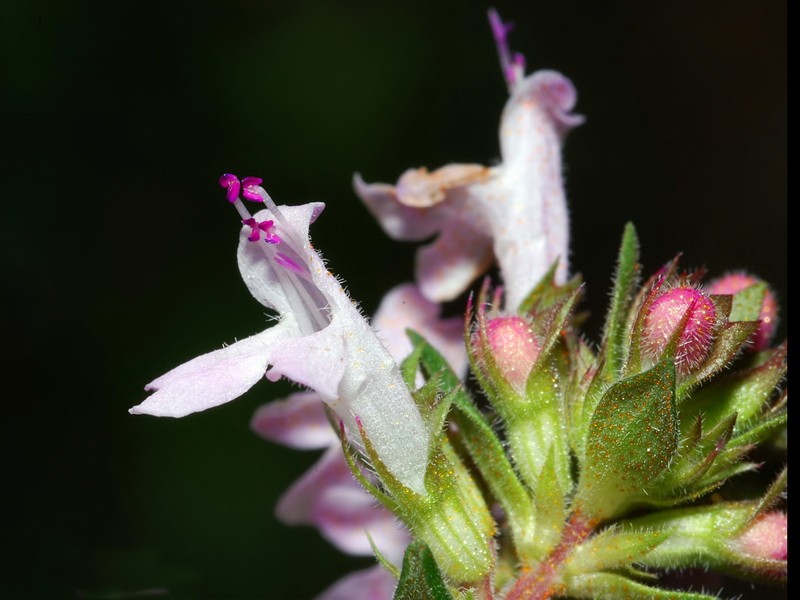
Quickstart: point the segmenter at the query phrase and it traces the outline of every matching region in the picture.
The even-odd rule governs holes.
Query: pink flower
[[[515,310],[554,261],[558,259],[557,282],[564,283],[568,269],[568,216],[562,180],[561,146],[567,132],[584,119],[570,112],[576,101],[576,92],[570,81],[555,71],[538,71],[523,78],[524,60],[519,54],[511,55],[506,44],[507,27],[493,11],[490,15],[510,93],[500,124],[501,164],[493,167],[471,164],[451,164],[430,172],[424,168],[406,170],[395,185],[365,183],[358,173],[354,178],[355,191],[391,238],[420,241],[438,234],[432,243],[420,249],[417,255],[416,278],[424,295],[432,300],[443,301],[455,298],[496,259],[502,271],[509,307]]]
[[[308,240],[308,228],[324,208],[324,203],[276,207],[257,179],[248,177],[240,183],[233,175],[224,175],[220,182],[228,191],[228,198],[237,208],[244,224],[240,236],[238,256],[240,272],[251,293],[261,304],[278,312],[278,321],[267,330],[187,362],[148,384],[145,389],[156,392],[129,412],[178,417],[220,405],[243,394],[264,376],[273,381],[285,377],[316,391],[343,422],[352,437],[358,441],[357,417],[360,421],[384,464],[402,483],[418,493],[425,493],[424,476],[427,465],[429,434],[395,362]],[[268,208],[251,216],[238,196],[239,188],[246,199],[264,201]]]
[[[316,392],[304,392],[264,405],[254,415],[251,426],[261,437],[298,449],[327,448],[321,459],[280,498],[276,512],[279,519],[288,525],[315,525],[327,540],[345,553],[357,555],[372,555],[366,532],[370,534],[377,547],[387,559],[399,566],[410,537],[391,512],[379,505],[354,479],[343,457],[338,438],[326,418],[321,397]],[[398,363],[413,350],[404,330],[409,327],[420,333],[443,354],[457,373],[464,375],[467,363],[463,340],[463,323],[460,318],[440,319],[438,306],[424,298],[414,284],[404,284],[393,289],[384,298],[375,316],[374,323],[379,336]],[[390,600],[396,584],[392,575],[379,566],[346,576],[322,594],[317,600]]]

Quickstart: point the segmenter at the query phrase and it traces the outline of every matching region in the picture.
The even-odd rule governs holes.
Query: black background
[[[498,118],[506,96],[482,2],[206,1],[134,2],[11,0],[0,7],[4,197],[0,221],[4,392],[5,522],[2,589],[4,597],[129,598],[131,592],[205,598],[310,598],[339,576],[372,561],[342,556],[309,528],[284,528],[271,516],[277,497],[317,457],[260,441],[247,428],[254,408],[291,390],[288,384],[263,383],[230,405],[176,421],[128,416],[127,409],[143,399],[143,384],[188,358],[263,329],[263,308],[247,294],[234,265],[238,223],[215,180],[224,171],[261,176],[279,204],[324,200],[329,206],[312,230],[314,242],[368,314],[389,287],[411,278],[414,247],[388,241],[352,192],[350,178],[358,170],[368,181],[393,181],[405,168],[460,162],[496,163]],[[572,223],[572,266],[586,276],[592,335],[600,325],[618,241],[625,221],[637,224],[648,273],[682,250],[685,266],[706,266],[712,276],[745,267],[770,282],[784,306],[787,294],[786,3],[778,1],[584,1],[496,3],[501,15],[517,23],[511,46],[527,55],[529,69],[554,68],[571,77],[579,92],[578,110],[588,121],[570,135],[563,153]]]

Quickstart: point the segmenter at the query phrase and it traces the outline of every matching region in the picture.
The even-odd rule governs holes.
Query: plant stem
[[[549,557],[532,570],[522,575],[516,582],[504,600],[546,600],[563,591],[563,583],[560,577],[560,568],[572,552],[574,548],[588,538],[597,524],[596,520],[587,518],[580,512],[576,511],[571,514],[563,531],[561,540]]]

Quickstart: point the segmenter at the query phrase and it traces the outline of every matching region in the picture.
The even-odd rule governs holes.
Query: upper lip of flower
[[[424,294],[433,301],[453,300],[496,259],[502,272],[509,308],[516,309],[545,272],[558,260],[556,283],[564,283],[568,269],[568,216],[561,175],[561,144],[566,133],[584,120],[571,112],[577,97],[571,82],[558,72],[541,70],[524,78],[524,60],[508,51],[506,38],[509,28],[493,13],[489,13],[511,95],[504,109],[500,129],[502,164],[491,168],[472,164],[451,164],[431,172],[424,168],[407,170],[394,185],[365,183],[359,174],[354,175],[354,189],[389,235],[397,239],[420,241],[438,234],[434,242],[420,249],[417,256],[416,278]]]
[[[243,221],[254,217],[257,222],[272,220],[281,242],[277,245],[265,239],[250,241],[252,229],[245,224],[240,235],[238,260],[243,279],[256,300],[280,313],[278,323],[260,333],[189,361],[150,383],[145,389],[156,392],[130,412],[179,417],[224,403],[241,395],[265,375],[273,381],[283,376],[317,391],[336,413],[358,444],[358,418],[386,466],[402,482],[416,492],[423,493],[429,441],[429,433],[392,357],[383,346],[365,319],[308,241],[308,228],[324,208],[323,203],[312,203],[294,207],[276,207],[261,186],[248,182],[248,196],[260,196],[270,207],[251,216],[236,198]]]

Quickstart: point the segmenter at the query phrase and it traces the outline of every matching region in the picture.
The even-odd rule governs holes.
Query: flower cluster
[[[581,335],[579,306],[584,290],[580,276],[568,274],[568,216],[561,169],[561,147],[569,130],[583,121],[571,112],[577,97],[570,80],[551,70],[525,75],[525,59],[508,48],[509,26],[490,10],[490,21],[510,95],[500,122],[501,163],[491,167],[459,164],[407,170],[394,185],[353,180],[356,193],[392,239],[423,241],[435,237],[417,254],[416,281],[390,290],[370,324],[309,242],[309,228],[325,205],[276,206],[257,178],[224,174],[219,182],[242,219],[237,262],[251,295],[278,314],[276,322],[262,332],[187,362],[146,386],[153,393],[130,412],[179,417],[233,400],[263,379],[287,378],[308,389],[259,408],[250,425],[261,437],[295,448],[325,450],[317,464],[281,497],[276,514],[284,523],[315,525],[326,539],[346,553],[377,556],[378,566],[346,576],[320,595],[322,600],[618,598],[671,598],[706,600],[717,596],[659,588],[657,573],[700,566],[749,579],[784,581],[787,573],[787,517],[781,505],[786,486],[786,469],[758,496],[730,495],[728,483],[760,468],[748,456],[786,429],[786,343],[772,346],[779,309],[774,293],[758,277],[737,271],[704,284],[705,272],[682,270],[676,257],[643,282],[638,239],[632,224],[625,227],[602,338],[595,346]],[[458,299],[491,264],[499,266],[502,286],[487,280],[466,300],[464,317],[441,318],[439,302]],[[264,204],[264,209],[251,216],[244,201]]]

